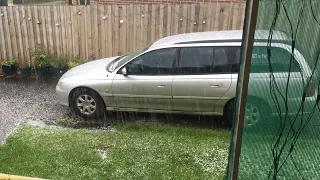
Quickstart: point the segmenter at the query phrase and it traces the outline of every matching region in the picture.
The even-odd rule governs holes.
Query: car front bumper
[[[67,106],[69,106],[69,91],[63,89],[57,86],[56,87],[56,94],[59,102],[64,105]]]

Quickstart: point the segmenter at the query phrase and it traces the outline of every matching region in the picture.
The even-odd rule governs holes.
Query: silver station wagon
[[[106,111],[128,111],[172,113],[200,114],[224,116],[228,124],[232,124],[232,118],[238,77],[242,31],[222,31],[181,34],[160,39],[141,51],[128,55],[97,60],[80,65],[71,69],[63,75],[56,86],[56,90],[59,101],[63,104],[70,107],[76,114],[86,118],[93,118],[101,115]],[[270,93],[270,76],[267,58],[267,38],[270,32],[261,30],[256,32],[249,86],[249,96],[246,108],[245,126],[251,126],[255,124],[276,111],[271,104],[273,103]],[[291,53],[291,46],[285,43],[289,39],[287,35],[280,32],[274,32],[272,47],[272,63],[276,65],[274,69],[274,75],[284,93],[287,79]],[[294,96],[299,91],[304,91],[301,77],[305,78],[310,77],[311,71],[303,56],[296,50],[290,81],[290,89],[295,91],[289,92],[288,100],[293,113],[297,110],[301,97]],[[315,97],[314,88],[309,87],[306,101],[312,101]]]

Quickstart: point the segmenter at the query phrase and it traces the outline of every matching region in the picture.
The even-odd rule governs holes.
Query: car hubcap
[[[251,104],[247,104],[245,108],[245,125],[246,127],[255,125],[256,124],[260,121],[261,117],[260,111],[259,111],[258,107],[255,106]]]
[[[95,101],[91,96],[87,95],[80,95],[77,100],[77,106],[81,113],[86,115],[90,115],[94,113],[96,109],[96,103]]]

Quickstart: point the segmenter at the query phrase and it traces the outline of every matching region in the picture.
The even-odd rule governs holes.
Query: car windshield
[[[109,63],[107,67],[107,71],[112,72],[114,71],[127,62],[136,56],[143,52],[149,48],[149,46],[141,50],[131,54],[122,56],[114,60],[110,63]]]

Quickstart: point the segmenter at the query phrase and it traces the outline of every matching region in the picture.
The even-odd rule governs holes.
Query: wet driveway
[[[37,83],[34,79],[26,80],[18,78],[6,79],[1,78],[0,81],[0,140],[1,143],[9,133],[22,121],[26,119],[43,119],[62,118],[70,115],[69,109],[61,105],[56,101],[55,92],[55,81],[45,84]]]
[[[53,80],[48,83],[39,83],[33,79],[26,80],[19,78],[12,78],[6,79],[0,78],[0,144],[15,127],[24,120],[50,120],[66,118],[74,118],[71,113],[70,109],[58,103],[55,93],[55,87],[58,80]],[[109,113],[103,122],[104,123],[116,122],[139,121],[157,123],[164,123],[172,125],[183,125],[195,127],[214,128],[226,128],[223,124],[220,119],[212,117],[204,117],[180,115],[173,115],[163,114],[151,115],[147,113]],[[96,123],[89,122],[90,125],[95,125]],[[101,124],[101,119],[99,123]]]

